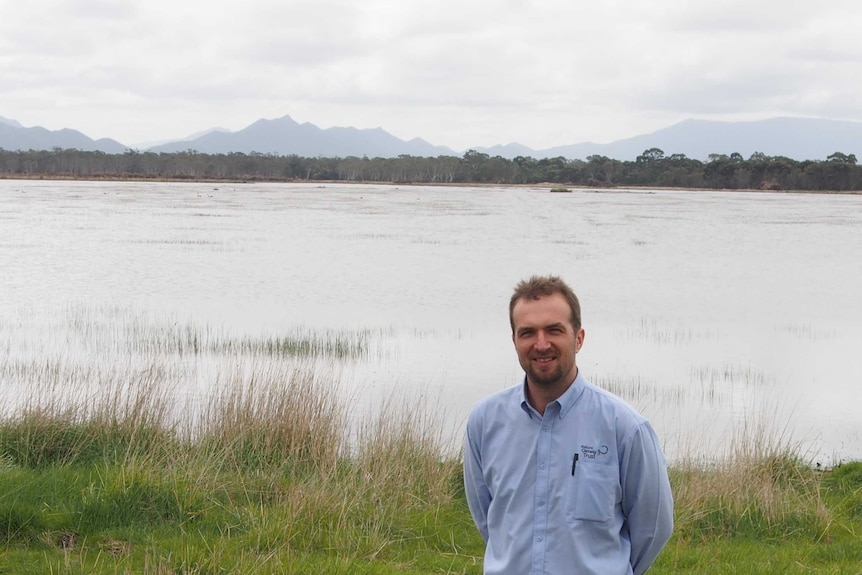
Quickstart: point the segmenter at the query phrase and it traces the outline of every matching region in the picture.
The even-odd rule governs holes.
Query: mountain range
[[[647,149],[659,147],[666,155],[683,154],[692,159],[707,160],[710,155],[740,153],[745,159],[757,151],[770,156],[783,156],[797,160],[824,160],[835,151],[862,157],[862,122],[801,118],[779,117],[759,121],[725,122],[701,120],[686,120],[657,131],[607,143],[587,142],[536,150],[517,143],[471,148],[479,152],[511,159],[518,156],[530,156],[534,158],[559,157],[578,159],[599,155],[621,160],[634,160]],[[0,117],[0,150],[48,150],[56,148],[122,153],[129,149],[167,153],[191,150],[211,154],[239,152],[316,157],[395,157],[401,155],[433,157],[444,155],[461,157],[464,153],[417,138],[407,141],[400,139],[380,128],[362,129],[351,127],[320,128],[310,123],[298,123],[289,116],[274,119],[261,119],[235,133],[218,127],[183,139],[135,149],[110,138],[94,140],[74,129],[48,130],[41,127],[25,127],[15,120]]]
[[[49,150],[54,148],[75,149],[93,151],[102,151],[106,153],[123,153],[128,147],[115,140],[106,138],[94,140],[74,129],[48,130],[42,127],[25,127],[15,120],[0,117],[0,149],[13,150]]]

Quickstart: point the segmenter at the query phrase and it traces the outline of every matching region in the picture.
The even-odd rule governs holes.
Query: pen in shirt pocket
[[[576,466],[578,461],[579,455],[580,454],[576,453],[573,456],[571,471],[571,475],[574,476],[575,474]]]

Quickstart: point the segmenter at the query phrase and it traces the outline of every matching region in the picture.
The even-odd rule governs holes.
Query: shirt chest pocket
[[[567,483],[563,499],[563,503],[566,520],[570,522],[581,521],[589,521],[606,522],[613,518],[616,505],[620,498],[621,491],[619,481],[617,467],[585,462],[579,462],[574,474]]]

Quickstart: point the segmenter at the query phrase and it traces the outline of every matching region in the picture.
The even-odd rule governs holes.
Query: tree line
[[[515,157],[510,159],[469,150],[461,157],[450,156],[422,157],[403,155],[393,158],[343,157],[314,157],[253,153],[205,154],[193,150],[177,153],[160,153],[132,150],[119,154],[56,148],[52,150],[9,151],[0,149],[0,176],[31,178],[218,180],[243,181],[322,181],[452,184],[552,184],[598,187],[630,186],[636,187],[837,191],[862,191],[862,171],[854,154],[833,153],[824,160],[795,160],[781,156],[770,156],[757,152],[746,159],[740,154],[712,154],[706,162],[677,154],[667,155],[659,148],[647,149],[633,161],[618,160],[599,155],[589,156],[585,159]]]

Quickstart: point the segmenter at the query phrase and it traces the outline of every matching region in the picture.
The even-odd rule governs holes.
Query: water
[[[546,189],[307,184],[211,184],[0,181],[0,332],[6,340],[5,361],[58,352],[71,341],[62,320],[73,310],[118,310],[158,321],[202,325],[230,334],[282,334],[298,328],[314,330],[375,330],[375,352],[345,369],[349,383],[370,404],[398,389],[425,394],[444,409],[456,437],[470,406],[482,396],[518,381],[521,376],[509,335],[507,304],[515,282],[536,272],[562,275],[581,297],[587,339],[578,363],[589,378],[623,395],[652,420],[672,457],[688,450],[718,451],[734,441],[733,430],[755,419],[766,420],[823,464],[862,457],[862,300],[862,196],[622,190],[550,194]],[[0,389],[6,395],[22,393],[7,376]]]

